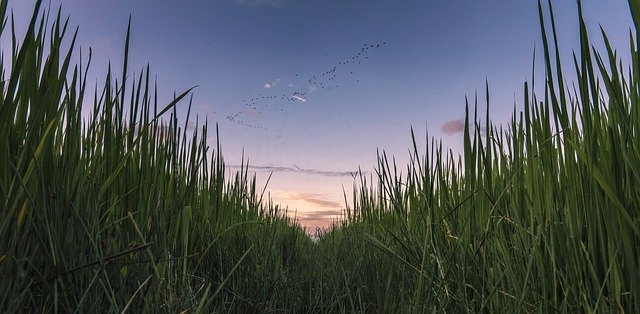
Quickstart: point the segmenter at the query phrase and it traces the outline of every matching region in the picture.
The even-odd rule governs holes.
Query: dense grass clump
[[[539,5],[546,78],[543,97],[535,95],[529,82],[524,84],[524,110],[514,113],[507,128],[492,124],[489,115],[489,90],[486,94],[487,115],[480,121],[477,95],[473,105],[468,103],[464,134],[464,154],[458,157],[444,150],[439,142],[432,140],[424,154],[419,154],[415,139],[408,167],[400,169],[383,153],[379,154],[376,178],[363,180],[354,196],[347,226],[322,238],[321,245],[336,254],[336,271],[345,273],[328,290],[342,289],[342,303],[360,310],[381,310],[396,309],[423,311],[438,310],[478,312],[500,310],[511,312],[549,312],[634,311],[640,301],[640,142],[636,140],[640,133],[640,44],[637,36],[640,25],[640,1],[629,1],[636,31],[630,35],[631,65],[625,69],[603,31],[606,53],[600,54],[590,43],[581,10],[579,14],[581,50],[574,57],[575,85],[569,87],[560,61],[553,14],[551,10],[551,33]]]
[[[467,106],[463,155],[455,156],[433,138],[422,155],[414,138],[408,167],[400,169],[381,151],[375,177],[362,176],[342,224],[321,234],[316,244],[258,189],[247,168],[229,176],[219,147],[207,146],[207,121],[188,132],[191,89],[177,95],[168,104],[160,105],[148,66],[137,74],[128,72],[128,30],[121,73],[106,68],[103,85],[87,92],[87,78],[92,52],[80,54],[77,65],[72,65],[75,38],[59,11],[56,16],[41,13],[39,0],[22,41],[6,18],[8,1],[0,0],[0,36],[11,36],[11,47],[2,47],[0,121],[0,312],[179,312],[421,312],[432,311],[463,312],[635,311],[640,301],[640,145],[635,139],[640,132],[640,0],[629,1],[635,28],[630,34],[631,64],[625,69],[602,31],[606,51],[602,56],[590,43],[581,11],[579,15],[581,50],[574,56],[575,84],[562,73],[552,10],[550,31],[539,5],[546,76],[543,97],[534,94],[533,82],[524,84],[523,110],[515,111],[508,126],[493,125],[489,116],[489,91],[486,87],[486,116],[478,116],[478,98]],[[176,106],[187,106],[187,119],[179,123]]]
[[[12,47],[1,47],[12,63],[0,65],[2,72],[0,108],[0,311],[19,312],[50,311],[153,311],[273,309],[299,311],[302,303],[293,300],[305,298],[309,290],[303,277],[307,263],[308,238],[300,228],[293,225],[278,207],[260,197],[253,179],[247,176],[247,167],[228,179],[219,146],[212,151],[207,145],[208,126],[206,122],[187,133],[187,122],[180,124],[176,116],[176,105],[184,105],[190,89],[178,95],[169,104],[161,106],[147,66],[136,75],[128,72],[128,30],[123,67],[119,81],[109,65],[102,87],[89,92],[86,80],[92,53],[80,55],[79,64],[71,66],[76,33],[71,31],[59,12],[53,17],[41,13],[38,1],[22,43],[5,19],[8,3],[3,0],[0,5],[1,34],[12,36]]]

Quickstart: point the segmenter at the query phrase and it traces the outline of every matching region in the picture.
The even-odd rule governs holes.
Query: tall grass
[[[508,126],[493,125],[489,115],[489,88],[485,92],[486,113],[479,117],[477,95],[466,107],[463,154],[458,157],[433,138],[421,154],[414,133],[410,164],[400,169],[384,151],[379,153],[375,178],[362,176],[342,225],[324,233],[316,244],[258,189],[246,166],[229,177],[220,148],[207,146],[208,125],[206,121],[188,133],[191,89],[177,95],[167,104],[160,104],[148,66],[133,74],[128,70],[129,28],[124,46],[124,60],[120,70],[106,69],[103,85],[86,89],[91,53],[81,52],[76,65],[74,56],[76,32],[60,14],[43,13],[38,0],[24,38],[18,41],[13,21],[7,19],[8,0],[0,0],[1,36],[11,36],[11,47],[3,47],[2,70],[0,115],[0,310],[4,312],[179,312],[419,312],[434,311],[463,312],[634,311],[640,299],[639,218],[640,149],[634,140],[640,131],[640,39],[640,0],[629,1],[635,28],[630,34],[631,65],[624,67],[602,31],[606,50],[601,54],[591,46],[581,10],[579,14],[581,48],[573,59],[577,77],[570,79],[563,74],[552,10],[548,10],[551,24],[544,23],[545,12],[539,4],[545,70],[544,95],[535,95],[533,82],[524,84],[523,110],[515,111]],[[179,123],[177,106],[186,106],[187,118]]]
[[[274,298],[280,292],[276,286],[293,281],[298,272],[283,275],[283,270],[304,266],[298,251],[307,238],[299,227],[293,226],[278,207],[258,195],[254,178],[250,178],[246,167],[228,179],[219,146],[212,151],[207,145],[208,123],[196,120],[197,127],[191,134],[186,131],[188,122],[179,123],[176,106],[191,106],[190,88],[165,105],[159,104],[155,85],[150,79],[149,66],[132,75],[128,68],[129,28],[124,50],[124,62],[119,76],[108,66],[102,87],[93,88],[86,83],[92,53],[80,53],[78,65],[72,65],[77,28],[74,32],[60,14],[41,13],[41,0],[37,2],[23,41],[17,39],[13,21],[7,23],[8,0],[0,3],[0,15],[3,21],[1,34],[11,36],[12,47],[2,47],[11,64],[3,64],[0,105],[0,192],[2,196],[0,220],[0,310],[4,312],[59,311],[162,311],[243,309],[248,307],[297,309],[285,297]],[[289,289],[303,296],[308,288]],[[247,280],[249,271],[257,276],[252,283]]]
[[[439,141],[431,140],[423,154],[419,153],[414,133],[411,160],[406,168],[400,168],[383,152],[379,153],[375,178],[361,177],[345,226],[324,236],[321,245],[334,254],[337,273],[326,293],[338,295],[347,310],[414,310],[419,312],[437,310],[476,312],[502,310],[509,312],[549,312],[636,311],[640,298],[640,150],[636,138],[640,131],[640,42],[637,36],[640,25],[640,2],[633,0],[629,2],[635,28],[630,34],[631,65],[624,67],[603,30],[605,50],[602,54],[591,45],[579,2],[580,51],[574,54],[575,84],[569,87],[560,60],[553,10],[549,1],[550,25],[544,21],[544,11],[539,3],[545,72],[544,96],[533,94],[533,82],[524,84],[523,110],[514,112],[508,126],[494,125],[489,117],[490,95],[487,85],[485,96],[486,116],[478,116],[478,95],[471,104],[467,101],[464,134],[464,151],[461,157],[443,149]]]

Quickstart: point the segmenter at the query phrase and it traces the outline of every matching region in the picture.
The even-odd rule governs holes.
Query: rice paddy
[[[383,150],[378,153],[378,165],[374,174],[361,174],[342,221],[313,242],[279,205],[273,203],[248,173],[250,165],[244,163],[229,177],[220,145],[207,146],[207,137],[220,133],[201,116],[193,126],[177,115],[177,106],[191,107],[189,88],[167,103],[159,103],[150,68],[128,69],[129,33],[124,44],[124,64],[106,70],[98,88],[86,84],[92,53],[83,49],[76,65],[71,55],[78,49],[76,34],[60,11],[46,14],[37,0],[24,38],[17,38],[12,20],[28,17],[7,17],[8,0],[0,1],[1,36],[11,37],[11,47],[3,47],[0,116],[0,310],[4,312],[325,312],[636,312],[640,298],[640,144],[635,140],[640,131],[640,1],[628,1],[634,24],[629,36],[630,64],[622,63],[603,30],[604,52],[594,49],[579,11],[580,45],[572,64],[561,64],[552,12],[539,4],[546,81],[522,83],[524,94],[507,125],[494,125],[489,114],[490,90],[466,101],[463,154],[455,155],[433,137],[423,146],[412,132],[411,162],[398,166]],[[574,67],[577,77],[565,77],[565,67]],[[534,83],[545,87],[542,96],[535,93]]]

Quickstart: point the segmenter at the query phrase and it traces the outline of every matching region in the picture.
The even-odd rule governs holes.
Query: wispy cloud
[[[316,175],[332,177],[347,177],[349,176],[354,177],[358,175],[358,171],[332,171],[312,169],[304,169],[294,165],[295,166],[290,167],[284,166],[248,166],[249,171],[262,172],[287,172],[300,173],[312,175]],[[241,167],[240,165],[228,165],[228,167],[237,169]],[[365,172],[362,173],[365,174]]]
[[[295,219],[300,222],[305,229],[309,232],[316,231],[318,228],[323,229],[329,228],[333,224],[339,221],[341,217],[341,210],[337,209],[333,210],[325,210],[303,211],[296,211]]]
[[[452,135],[454,134],[463,132],[465,124],[463,119],[455,119],[457,120],[452,120],[444,122],[441,126],[441,131],[446,134],[448,135]]]
[[[337,218],[341,215],[341,211],[338,209],[334,210],[326,210],[304,211],[298,211],[295,217],[302,221],[308,221],[323,222],[325,225],[329,221]]]
[[[288,191],[280,194],[276,196],[281,200],[290,201],[296,201],[308,203],[317,206],[335,209],[329,212],[333,213],[339,210],[341,205],[337,202],[329,199],[326,195],[319,193],[310,193],[292,192]],[[324,211],[325,213],[328,211]]]
[[[287,0],[234,0],[234,2],[240,5],[243,5],[252,7],[265,6],[276,7],[280,7],[284,5],[286,1]]]
[[[273,197],[279,201],[288,202],[304,202],[318,207],[329,208],[329,210],[324,210],[304,211],[304,215],[298,212],[298,216],[304,218],[309,217],[310,213],[314,213],[315,218],[321,218],[317,216],[325,218],[328,216],[334,216],[340,213],[341,204],[331,199],[327,195],[319,193],[308,193],[278,190],[279,191],[273,191]]]

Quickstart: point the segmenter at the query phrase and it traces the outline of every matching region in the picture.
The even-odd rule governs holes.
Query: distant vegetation
[[[539,6],[546,77],[544,96],[534,95],[532,83],[524,83],[523,111],[515,112],[508,127],[492,125],[489,115],[489,90],[485,98],[487,112],[480,118],[477,98],[467,106],[463,156],[454,156],[433,139],[422,154],[415,140],[410,164],[400,169],[381,151],[375,177],[362,176],[343,223],[322,234],[316,244],[275,205],[263,197],[245,168],[228,178],[220,148],[207,146],[208,123],[198,124],[192,135],[176,116],[176,105],[190,106],[189,89],[167,104],[159,104],[148,67],[133,76],[128,69],[128,33],[121,73],[107,69],[102,88],[87,92],[86,77],[92,55],[84,50],[79,64],[71,65],[76,36],[61,15],[43,15],[38,0],[25,37],[20,42],[6,17],[8,1],[0,0],[1,36],[12,36],[12,47],[1,47],[10,64],[1,64],[0,133],[0,310],[4,312],[230,312],[381,312],[472,311],[541,312],[634,311],[640,301],[640,143],[634,139],[640,134],[640,1],[629,1],[635,27],[630,37],[631,65],[623,66],[603,33],[606,49],[602,55],[591,47],[580,11],[580,49],[575,58],[576,78],[565,78],[560,63],[554,26],[543,23],[543,6]]]

